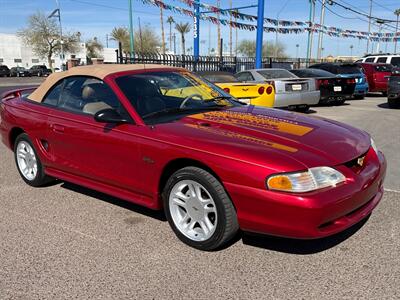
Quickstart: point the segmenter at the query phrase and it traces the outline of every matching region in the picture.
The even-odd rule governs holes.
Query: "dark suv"
[[[0,77],[8,77],[10,76],[10,72],[9,68],[5,65],[0,65]]]
[[[39,76],[37,77],[47,76],[51,74],[53,72],[44,65],[33,65],[29,70],[30,75],[33,76]]]
[[[394,72],[390,78],[389,77],[388,90],[388,106],[391,108],[400,108],[400,72],[398,73]]]

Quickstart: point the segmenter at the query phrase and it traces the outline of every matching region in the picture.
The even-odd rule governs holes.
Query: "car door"
[[[49,127],[48,142],[50,155],[52,159],[52,167],[58,171],[105,184],[133,192],[140,190],[140,177],[139,148],[135,132],[138,128],[133,122],[121,125],[100,123],[94,120],[94,114],[101,109],[111,108],[130,121],[130,117],[117,97],[105,83],[97,79],[88,77],[75,76],[66,78],[61,84],[59,97],[54,104],[56,108],[49,117],[48,123]]]

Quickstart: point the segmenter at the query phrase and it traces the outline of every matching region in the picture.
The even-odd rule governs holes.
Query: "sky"
[[[86,40],[96,36],[106,47],[107,43],[106,36],[117,26],[128,26],[129,22],[128,5],[128,0],[59,0],[60,2],[63,30],[73,32],[78,31],[82,33],[82,39]],[[28,16],[39,11],[50,14],[56,7],[56,0],[0,0],[0,33],[15,33],[26,26]],[[265,6],[264,13],[265,17],[286,20],[307,21],[309,16],[309,0],[265,0]],[[326,11],[325,24],[345,29],[368,31],[368,22],[365,18],[336,6],[328,6],[332,11]],[[324,36],[323,45],[324,50],[323,55],[363,55],[366,50],[366,41],[352,38],[337,38]],[[149,25],[161,36],[159,8],[143,4],[140,0],[133,0],[133,9],[134,27],[138,26],[139,17],[142,25]],[[296,58],[297,52],[299,57],[306,57],[307,33],[301,34],[278,34],[278,40],[285,45],[288,56]],[[203,20],[200,25],[200,48],[201,54],[207,54],[209,47],[216,48],[217,42],[217,33],[216,26]],[[394,10],[400,7],[400,0],[373,0],[373,6],[372,15],[380,18],[395,19]],[[351,5],[356,10],[368,13],[370,0],[335,0],[347,6]],[[171,14],[177,22],[193,22],[191,18],[169,11],[164,11],[164,22]],[[238,41],[245,39],[255,40],[256,32],[238,30]],[[258,3],[257,0],[231,0],[233,7],[240,7]],[[221,26],[225,49],[228,50],[229,26]],[[393,52],[394,43],[381,43],[380,47],[382,51]],[[319,23],[321,8],[320,0],[316,0],[315,22]],[[264,33],[264,41],[274,43],[276,38],[275,33]],[[188,8],[185,4],[177,0],[162,0],[167,4]],[[316,33],[314,39],[313,56],[316,57],[318,38]],[[240,10],[244,13],[257,15],[256,8]],[[221,0],[221,8],[229,8],[229,0]],[[186,48],[192,47],[193,42],[188,33]],[[168,41],[169,26],[165,23],[166,41]],[[209,0],[201,0],[205,3],[215,5],[215,1]],[[394,28],[387,28],[381,32],[393,32]],[[108,41],[109,47],[116,47],[115,42]],[[377,26],[373,25],[373,31],[378,31]],[[247,21],[239,21],[244,23],[255,24]],[[181,45],[177,39],[177,48]],[[374,48],[378,47],[375,42]]]

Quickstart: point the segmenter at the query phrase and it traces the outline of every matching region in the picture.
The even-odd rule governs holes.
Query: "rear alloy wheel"
[[[22,134],[17,137],[15,142],[14,151],[15,159],[17,166],[19,172],[23,180],[28,184],[35,187],[41,186],[50,181],[49,177],[45,175],[41,162],[34,148],[32,143],[29,138],[27,134]]]
[[[165,212],[170,225],[175,233],[181,241],[192,247],[202,250],[213,250],[228,242],[237,232],[239,228],[235,209],[232,203],[220,182],[215,177],[205,170],[195,167],[186,167],[174,173],[169,179],[164,189],[163,196]]]

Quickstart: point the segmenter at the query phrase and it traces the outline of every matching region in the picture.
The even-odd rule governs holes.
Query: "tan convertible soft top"
[[[28,96],[28,99],[33,100],[31,101],[41,102],[51,87],[55,84],[60,80],[66,77],[73,76],[89,76],[97,78],[103,80],[106,76],[111,74],[125,71],[129,71],[151,69],[160,69],[171,68],[178,69],[174,67],[162,65],[150,64],[142,65],[144,64],[128,64],[124,65],[118,64],[101,64],[99,65],[94,65],[73,67],[67,71],[55,73],[51,74],[37,89]]]

